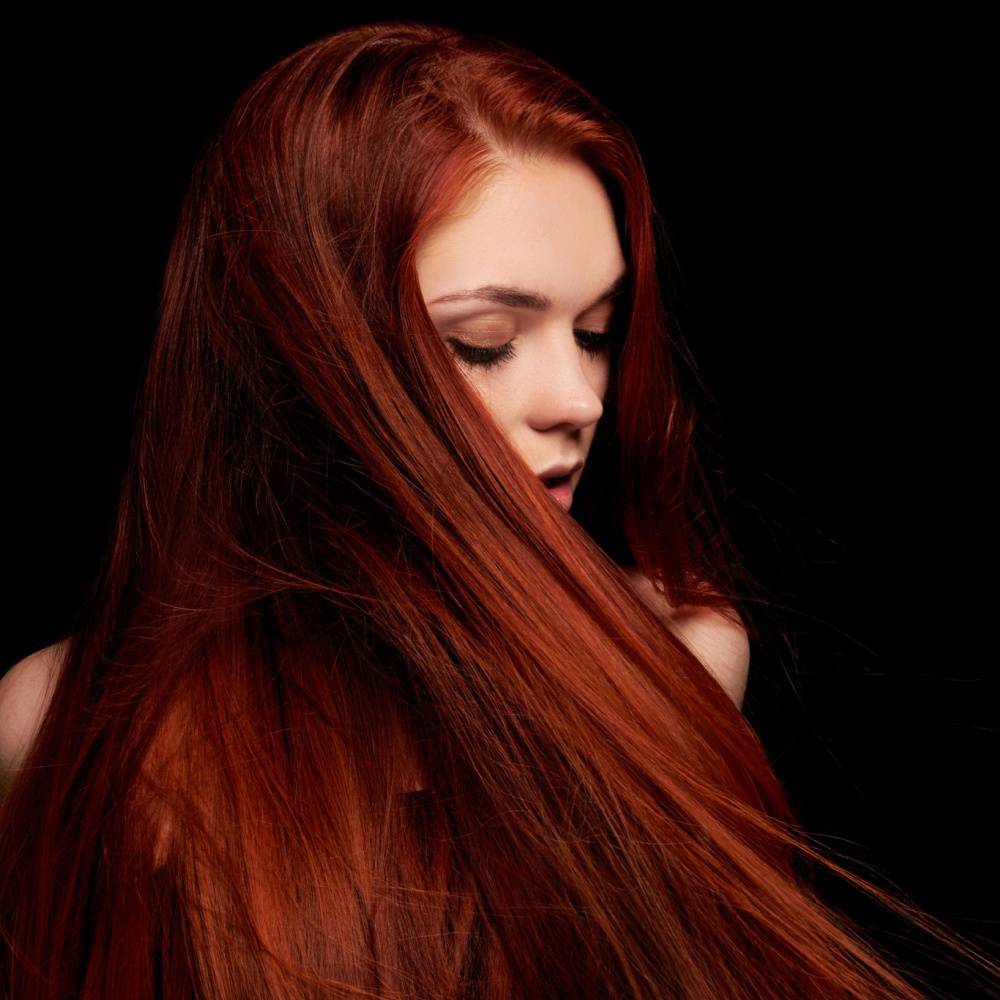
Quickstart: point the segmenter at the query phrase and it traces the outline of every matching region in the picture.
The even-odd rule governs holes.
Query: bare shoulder
[[[0,771],[10,774],[20,768],[35,737],[47,709],[65,656],[67,643],[61,642],[36,652],[12,666],[0,680]]]
[[[738,707],[742,705],[749,671],[750,649],[746,631],[736,619],[717,608],[691,605],[672,606],[653,582],[635,570],[628,572],[630,580],[638,595],[668,626],[715,678]]]

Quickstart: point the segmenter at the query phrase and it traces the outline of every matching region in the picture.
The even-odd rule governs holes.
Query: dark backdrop
[[[749,707],[808,828],[964,931],[996,938],[996,874],[990,822],[997,701],[994,646],[978,568],[987,560],[985,395],[992,386],[975,297],[984,267],[980,254],[982,128],[974,25],[811,14],[793,21],[748,14],[665,15],[650,23],[564,14],[557,25],[514,13],[478,17],[455,9],[369,7],[361,20],[408,15],[490,33],[531,48],[583,81],[630,123],[643,151],[681,275],[672,299],[707,388],[706,418],[728,441],[721,454],[734,522],[750,564],[784,610],[753,666]],[[152,332],[160,273],[191,163],[237,94],[268,64],[307,41],[352,22],[350,17],[273,13],[258,22],[38,20],[13,40],[11,54],[23,67],[8,104],[12,277],[8,387],[13,517],[8,518],[10,661],[54,640],[67,628],[101,552],[125,458],[135,383]]]

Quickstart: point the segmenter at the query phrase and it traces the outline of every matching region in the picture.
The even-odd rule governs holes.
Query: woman
[[[3,681],[4,749],[13,780],[2,814],[4,983],[14,996],[245,996],[914,997],[918,994],[818,903],[799,871],[808,860],[760,747],[736,707],[746,675],[746,643],[735,617],[739,584],[691,452],[692,421],[677,387],[658,291],[648,188],[630,135],[578,86],[537,60],[499,44],[420,27],[387,25],[343,32],[292,55],[253,85],[199,165],[175,240],[116,533],[104,575],[72,641],[25,662]]]

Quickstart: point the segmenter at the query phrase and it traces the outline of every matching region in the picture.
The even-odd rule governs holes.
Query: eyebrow
[[[489,302],[512,308],[517,308],[540,312],[547,310],[552,306],[552,301],[548,297],[536,292],[530,292],[513,287],[496,285],[487,285],[471,289],[458,291],[438,297],[427,305],[461,301],[476,300]],[[602,302],[620,293],[626,284],[627,272],[623,272],[617,279],[588,306],[580,312],[585,312]]]

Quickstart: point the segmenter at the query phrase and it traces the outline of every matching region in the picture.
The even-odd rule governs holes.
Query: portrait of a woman
[[[66,634],[25,657],[0,681],[2,986],[15,998],[598,998],[915,1000],[931,995],[920,971],[886,955],[816,885],[846,885],[985,976],[990,968],[930,919],[843,865],[802,831],[766,747],[744,711],[752,647],[767,648],[765,601],[724,509],[725,481],[704,430],[704,399],[678,328],[673,261],[646,168],[630,127],[572,76],[520,47],[473,31],[398,20],[317,32],[260,65],[198,158],[169,253],[111,538],[91,593]]]

